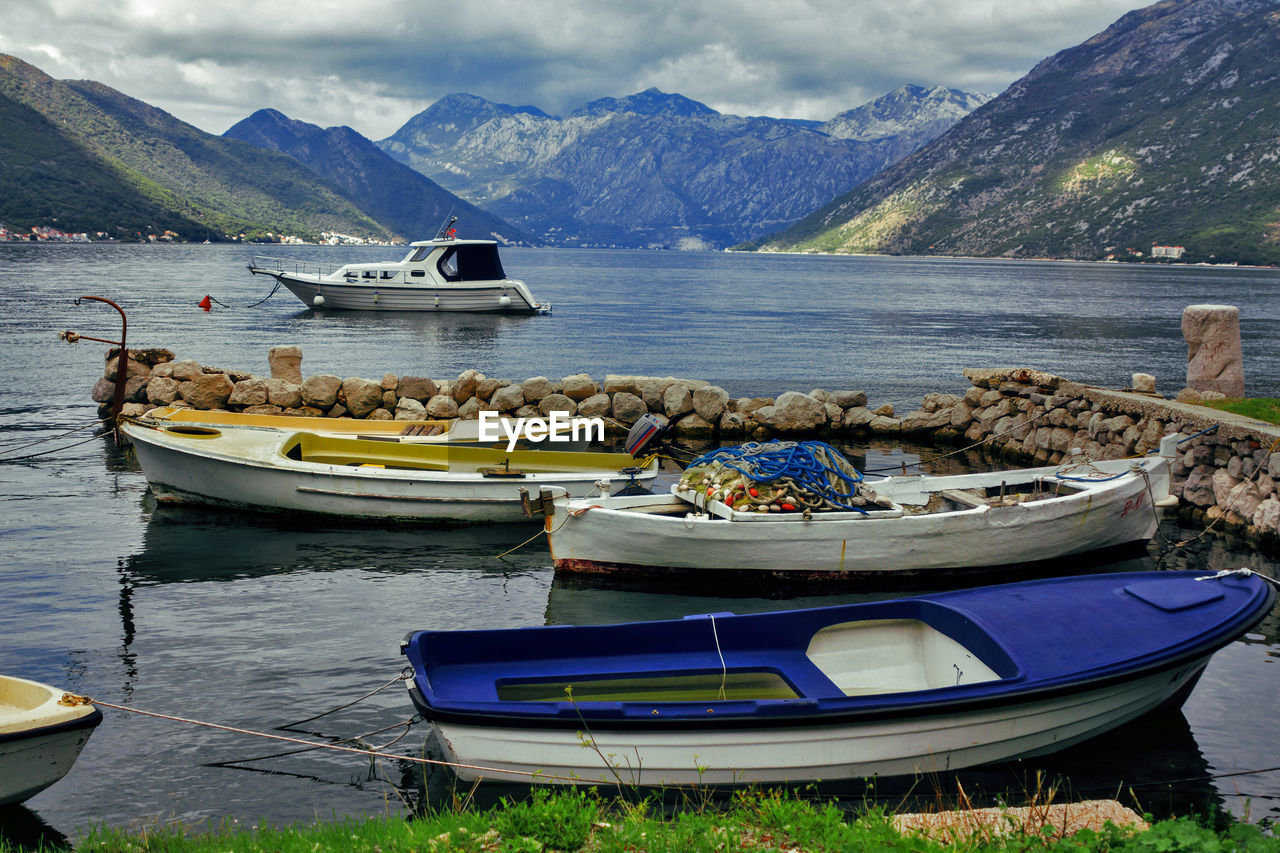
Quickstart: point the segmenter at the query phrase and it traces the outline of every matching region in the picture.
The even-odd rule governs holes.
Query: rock
[[[949,410],[933,411],[922,408],[903,417],[900,422],[900,430],[904,433],[917,433],[930,432],[944,426],[950,426],[951,417]]]
[[[1200,304],[1186,307],[1182,316],[1182,330],[1188,346],[1187,387],[1199,391],[1216,391],[1233,398],[1243,398],[1245,392],[1238,308],[1226,305]]]
[[[950,408],[962,400],[962,398],[956,395],[948,393],[934,392],[925,395],[922,399],[921,410],[930,413]]]
[[[154,404],[167,406],[175,401],[179,395],[180,382],[170,377],[152,377],[147,387],[147,400]]]
[[[1280,532],[1280,501],[1273,497],[1260,502],[1255,510],[1251,519],[1252,523],[1261,529],[1273,532]]]
[[[848,409],[854,407],[866,406],[868,399],[866,392],[860,391],[839,390],[831,392],[831,401],[843,409]]]
[[[611,397],[605,393],[598,393],[578,403],[577,414],[581,417],[603,417],[609,414],[611,405]]]
[[[458,408],[457,413],[457,417],[464,420],[473,420],[477,419],[482,408],[480,400],[476,397],[471,397],[462,403]]]
[[[149,377],[152,371],[151,366],[132,359],[133,350],[125,359],[126,371],[126,380],[135,377]],[[110,380],[115,380],[117,372],[118,357],[109,359],[105,363],[104,377]]]
[[[1269,455],[1267,465],[1267,474],[1274,480],[1280,480],[1280,452],[1276,452]]]
[[[1197,465],[1189,473],[1183,488],[1182,499],[1188,503],[1201,507],[1208,507],[1215,504],[1215,499],[1213,485],[1213,476],[1215,469],[1206,465]]]
[[[425,407],[427,416],[434,419],[450,419],[458,416],[458,404],[451,395],[444,394],[438,394],[429,399]]]
[[[676,422],[673,427],[675,434],[682,436],[708,438],[714,436],[716,426],[695,412],[691,412]]]
[[[152,408],[149,404],[145,404],[136,402],[122,404],[121,413],[122,417],[141,417]]]
[[[367,419],[373,421],[384,421],[393,420],[393,416],[392,412],[385,408],[381,407],[372,412]]]
[[[844,413],[841,426],[848,430],[861,430],[868,429],[871,421],[876,417],[866,406],[856,406],[847,409]]]
[[[721,437],[740,437],[747,434],[751,422],[747,415],[734,411],[725,411],[719,420],[719,429]]]
[[[826,424],[826,413],[824,405],[816,399],[806,394],[788,391],[778,396],[773,406],[766,406],[754,411],[755,419],[779,432],[785,433],[808,432]]]
[[[974,419],[974,409],[969,403],[967,399],[963,399],[949,409],[949,425],[957,429],[962,430],[967,429]]]
[[[1153,394],[1155,393],[1155,376],[1145,373],[1133,373],[1131,379],[1131,389],[1135,392]]]
[[[329,408],[336,402],[337,394],[342,385],[342,379],[334,375],[328,374],[319,374],[307,378],[301,385],[300,389],[304,403],[309,406],[321,408]]]
[[[341,387],[341,396],[347,408],[355,418],[363,419],[383,405],[383,391],[381,383],[357,377],[351,377],[344,380]]]
[[[281,407],[269,404],[260,404],[246,407],[242,412],[245,414],[279,415],[284,411]]]
[[[882,434],[897,434],[901,432],[901,421],[892,417],[881,415],[875,415],[870,422],[868,426],[873,433]]]
[[[658,412],[664,411],[663,399],[666,389],[672,384],[670,380],[666,380],[654,377],[635,377],[635,395],[642,399],[647,409]]]
[[[336,401],[331,408],[323,415],[328,418],[346,418],[350,417],[350,412],[340,401]]]
[[[589,374],[582,373],[566,377],[562,381],[563,394],[576,402],[580,402],[596,395],[600,389]]]
[[[500,412],[508,412],[517,410],[526,403],[521,384],[513,384],[496,389],[489,400],[490,407],[494,410]]]
[[[575,401],[563,393],[552,393],[542,398],[538,404],[539,411],[545,417],[549,417],[552,412],[562,412],[569,416],[575,415],[578,407]]]
[[[204,374],[204,369],[199,363],[193,360],[185,360],[172,362],[169,375],[181,382],[194,380],[198,377]]]
[[[439,393],[439,389],[436,383],[430,378],[414,376],[400,376],[396,390],[400,398],[411,398],[420,402],[424,402]]]
[[[528,378],[520,385],[526,402],[531,404],[535,404],[546,396],[555,392],[553,385],[547,377],[543,376]]]
[[[476,386],[475,396],[482,401],[486,401],[490,399],[495,391],[509,384],[509,381],[487,378],[478,379]]]
[[[628,375],[607,374],[604,382],[603,391],[611,395],[617,392],[621,391],[634,394],[636,376]]]
[[[300,384],[277,378],[262,380],[267,390],[268,404],[279,406],[283,409],[295,408],[303,405],[301,390]]]
[[[180,386],[180,396],[196,409],[207,410],[221,408],[225,406],[234,386],[230,378],[224,374],[202,374],[196,379],[182,382]]]
[[[529,419],[527,418],[540,417],[541,413],[537,406],[530,404],[525,404],[515,411],[515,417]]]
[[[718,421],[726,410],[730,398],[728,392],[719,386],[712,385],[696,388],[690,393],[694,411],[702,418],[710,423],[714,423]]]
[[[612,417],[628,427],[633,424],[643,415],[647,413],[648,408],[643,399],[630,392],[618,391],[613,394],[612,401]]]
[[[774,398],[769,398],[758,397],[756,398],[742,398],[736,401],[736,411],[748,416],[752,415],[760,409],[774,404]]]
[[[417,421],[426,419],[426,410],[424,404],[419,401],[415,398],[407,396],[402,396],[397,404],[394,416],[394,419],[398,421]]]
[[[381,388],[386,392],[388,391],[392,392],[396,391],[399,382],[399,378],[396,374],[390,373],[385,373],[380,383]]]
[[[228,405],[248,407],[268,404],[268,390],[265,380],[257,379],[247,379],[234,384],[232,391],[227,401]]]
[[[1236,478],[1231,476],[1225,469],[1219,468],[1214,471],[1211,479],[1216,505],[1226,508],[1228,504],[1231,491],[1239,482]]]
[[[301,371],[302,353],[301,348],[295,345],[273,347],[269,350],[268,359],[271,378],[283,380],[295,384],[302,384],[303,376]]]
[[[1221,505],[1226,510],[1237,513],[1243,519],[1251,519],[1262,501],[1262,496],[1254,483],[1246,481],[1239,483],[1230,489],[1225,500]]]
[[[892,418],[895,412],[893,404],[886,403],[874,410],[874,415]]]
[[[693,410],[692,395],[689,389],[683,385],[673,384],[664,391],[662,401],[663,410],[668,417],[674,421]]]
[[[451,395],[456,402],[460,404],[476,395],[478,382],[486,377],[476,369],[469,369],[462,372],[451,386]]]

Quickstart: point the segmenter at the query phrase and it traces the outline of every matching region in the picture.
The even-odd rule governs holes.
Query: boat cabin
[[[400,262],[392,262],[347,264],[334,273],[334,277],[350,283],[396,282],[412,285],[416,280],[433,278],[453,283],[503,281],[507,279],[495,241],[430,240],[411,243],[409,252]]]

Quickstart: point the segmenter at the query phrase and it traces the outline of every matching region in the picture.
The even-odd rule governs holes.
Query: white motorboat
[[[725,570],[801,579],[908,574],[1031,563],[1148,540],[1157,529],[1160,510],[1177,502],[1170,494],[1170,461],[1177,439],[1171,435],[1163,441],[1161,454],[1130,460],[1067,463],[1063,465],[949,476],[897,475],[868,483],[877,501],[855,511],[767,511],[724,494],[724,487],[687,477],[665,494],[574,500],[564,494],[549,495],[541,504],[553,507],[545,522],[556,570],[565,572],[632,573],[674,572],[707,578]],[[778,500],[763,509],[795,508]]]
[[[0,806],[25,801],[64,777],[71,768],[94,729],[102,720],[102,713],[89,703],[63,700],[64,691],[48,685],[12,676],[0,675]]]
[[[190,502],[278,512],[316,513],[354,518],[451,522],[516,522],[528,520],[522,511],[522,494],[553,486],[579,497],[650,484],[657,474],[657,459],[641,464],[625,453],[506,449],[445,442],[421,442],[409,437],[369,437],[257,428],[236,428],[124,421],[120,429],[129,438],[156,500],[164,502]]]
[[[296,260],[255,256],[248,267],[251,273],[271,276],[311,308],[352,310],[476,312],[534,314],[550,312],[551,304],[536,302],[525,282],[506,277],[495,240],[460,240],[446,237],[410,243],[410,250],[400,262],[354,263],[331,267]]]

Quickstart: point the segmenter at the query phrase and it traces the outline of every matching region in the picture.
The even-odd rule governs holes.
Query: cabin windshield
[[[483,244],[481,245],[462,245],[451,247],[443,254],[438,264],[438,268],[445,279],[451,281],[484,281],[501,280],[506,278],[498,253],[496,245]]]
[[[416,248],[406,259],[406,262],[417,263],[425,260],[434,247],[429,245]]]

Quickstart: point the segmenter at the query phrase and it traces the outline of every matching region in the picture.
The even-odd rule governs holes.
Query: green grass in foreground
[[[1244,399],[1230,399],[1203,401],[1202,405],[1265,421],[1274,424],[1280,424],[1280,399],[1274,398],[1246,398]]]
[[[715,851],[841,851],[884,850],[927,851],[1102,851],[1122,853],[1172,853],[1176,851],[1280,851],[1280,840],[1249,824],[1235,824],[1218,833],[1186,818],[1164,821],[1141,833],[1109,825],[1098,831],[1084,830],[1064,838],[1050,825],[1039,834],[999,835],[989,831],[940,843],[923,836],[898,834],[885,812],[879,809],[852,816],[835,806],[773,793],[743,793],[723,810],[694,802],[671,818],[655,814],[649,801],[628,805],[608,804],[593,792],[539,790],[528,801],[506,801],[488,811],[448,811],[413,820],[387,816],[279,828],[263,825],[253,830],[230,829],[189,836],[180,828],[160,828],[133,834],[107,829],[94,830],[76,845],[76,851],[203,853],[361,851],[374,853],[510,851],[524,853],[555,850],[593,853]],[[0,853],[12,853],[16,848],[0,840]]]

